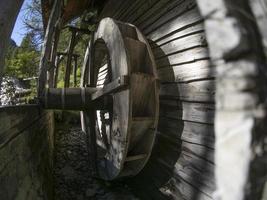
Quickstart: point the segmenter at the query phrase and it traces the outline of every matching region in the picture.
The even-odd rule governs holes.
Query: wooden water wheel
[[[89,65],[85,64],[84,73],[88,73],[83,76],[83,86],[89,85],[90,87],[101,88],[99,92],[92,94],[92,100],[97,101],[103,97],[108,98],[108,102],[104,109],[95,109],[89,117],[87,112],[83,112],[83,128],[92,125],[96,127],[90,129],[90,135],[95,134],[97,143],[96,160],[96,168],[101,178],[108,179],[112,179],[123,176],[135,175],[143,168],[149,157],[154,141],[158,116],[158,91],[156,69],[155,62],[148,43],[138,29],[132,25],[116,21],[110,18],[105,18],[100,23],[92,41],[85,62],[89,59]],[[107,89],[116,87],[117,85],[121,86],[107,94],[108,96],[101,94]],[[84,118],[89,118],[90,123]]]

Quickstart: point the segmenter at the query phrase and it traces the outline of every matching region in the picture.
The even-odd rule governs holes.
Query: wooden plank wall
[[[45,199],[43,200],[53,199],[53,172],[54,130],[54,119],[52,111],[42,111],[38,105],[20,105],[18,106],[1,107],[0,110],[0,173],[0,199],[10,200],[19,199]]]
[[[215,184],[213,176],[214,164],[213,158],[214,148],[214,106],[215,84],[214,67],[210,65],[209,57],[203,24],[203,20],[200,16],[195,0],[110,0],[105,7],[100,17],[111,17],[121,21],[131,23],[138,27],[147,38],[152,47],[157,64],[159,77],[161,82],[160,97],[160,116],[157,139],[150,161],[142,172],[129,183],[143,199],[204,199],[212,199],[212,194],[215,189]]]

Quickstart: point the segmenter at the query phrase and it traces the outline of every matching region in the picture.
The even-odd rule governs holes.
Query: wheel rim
[[[155,62],[148,43],[138,29],[132,25],[119,22],[109,18],[106,18],[101,21],[95,34],[91,46],[91,50],[88,56],[90,63],[91,82],[94,87],[102,87],[121,76],[126,75],[129,77],[129,85],[124,88],[109,95],[110,100],[107,109],[94,111],[95,121],[95,128],[97,148],[96,162],[98,175],[104,179],[111,180],[126,176],[134,176],[143,168],[149,157],[154,143],[158,118],[158,88]],[[84,82],[88,82],[88,76],[84,76]],[[83,119],[83,127],[89,126]],[[84,69],[85,72],[89,70]]]

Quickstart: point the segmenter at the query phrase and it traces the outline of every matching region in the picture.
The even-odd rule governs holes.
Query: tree
[[[34,45],[32,33],[28,33],[23,39],[20,47],[10,50],[9,55],[7,55],[6,60],[6,66],[5,75],[20,78],[27,78],[35,76],[37,76],[37,72],[39,60],[39,52],[35,47],[35,43]]]
[[[43,40],[44,34],[42,16],[41,0],[31,0],[26,6],[26,14],[23,21],[26,28],[29,34],[32,34],[32,41],[35,47],[36,48],[40,48],[40,45]],[[74,53],[81,55],[78,60],[78,76],[80,73],[79,69],[82,65],[83,60],[83,56],[85,52],[86,47],[88,44],[88,39],[89,39],[88,35],[77,35],[77,44],[75,48]],[[95,26],[91,25],[85,22],[96,16],[96,11],[91,11],[84,14],[81,18],[77,18],[69,22],[70,25],[81,27],[84,29],[94,30]],[[58,52],[66,52],[71,37],[71,33],[66,29],[61,31],[58,47]],[[64,77],[64,69],[62,65],[60,72],[59,81],[62,84]],[[64,62],[61,63],[64,64]]]
[[[41,0],[31,0],[30,2],[26,4],[25,14],[23,20],[24,25],[28,33],[32,34],[32,41],[35,46],[35,47],[39,47],[43,40],[44,34],[43,22],[42,15]]]

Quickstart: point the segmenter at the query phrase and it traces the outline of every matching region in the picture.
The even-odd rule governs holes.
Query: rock
[[[55,173],[55,199],[60,200],[73,200],[71,199],[80,200],[86,199],[103,200],[112,200],[135,199],[128,189],[121,184],[114,185],[113,183],[103,181],[93,178],[91,174],[92,170],[92,166],[90,166],[88,158],[90,154],[89,155],[87,151],[86,140],[86,135],[79,130],[81,129],[73,129],[69,130],[62,130],[60,135],[56,133],[56,150],[55,155],[56,155],[54,171]],[[127,195],[116,195],[115,190],[119,190],[118,189]],[[116,192],[120,194],[122,192]]]

